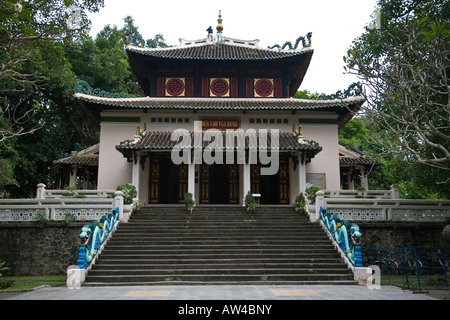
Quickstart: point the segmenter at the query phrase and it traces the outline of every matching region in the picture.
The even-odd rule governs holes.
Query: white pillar
[[[366,174],[365,173],[365,169],[364,167],[360,167],[361,177],[361,188],[363,188],[366,192],[368,189],[368,178]]]
[[[243,166],[243,199],[242,203],[244,207],[245,205],[245,197],[247,194],[251,189],[251,172],[250,163],[244,163]]]
[[[391,186],[391,198],[394,199],[400,199],[399,186],[395,184],[394,184],[392,185]]]
[[[36,200],[37,199],[45,199],[45,189],[46,185],[42,183],[39,183],[37,186]]]
[[[77,171],[78,167],[75,165],[74,164],[71,168],[69,184],[69,186],[76,186]]]
[[[319,191],[317,192],[316,193],[316,207],[315,214],[311,215],[310,218],[311,222],[319,221],[320,219],[320,207],[325,205],[324,193],[323,191]]]
[[[77,265],[73,265],[68,267],[67,272],[67,276],[66,285],[68,289],[80,289],[82,284],[85,280],[86,274],[86,269],[80,269]]]
[[[305,193],[306,187],[306,163],[302,163],[301,159],[301,155],[299,155],[298,160],[298,170],[299,188],[299,192]]]
[[[133,159],[132,173],[132,182],[131,184],[135,186],[137,191],[137,199],[140,199],[139,194],[140,176],[140,156],[136,155],[136,157],[137,158]]]
[[[84,178],[83,189],[86,190],[89,188],[89,182],[90,176],[89,171],[87,168],[85,169]]]
[[[119,191],[116,191],[115,194],[114,203],[114,207],[117,207],[119,210],[119,220],[122,221],[124,220],[123,211],[123,192]]]
[[[350,167],[347,177],[348,185],[348,190],[354,190],[353,175],[353,168]]]
[[[195,204],[195,164],[193,160],[192,162],[188,164],[188,192],[192,194],[192,197],[194,201]]]

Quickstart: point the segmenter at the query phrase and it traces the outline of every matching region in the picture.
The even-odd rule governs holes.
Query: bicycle
[[[393,259],[391,259],[387,257],[387,253],[383,254],[379,249],[376,254],[377,260],[374,261],[374,264],[379,266],[382,274],[393,275],[398,268],[399,267],[397,262]]]
[[[399,261],[397,265],[401,270],[401,272],[405,274],[412,273],[416,275],[419,273],[419,274],[423,273],[424,267],[423,262],[419,259],[417,257],[415,253],[413,258],[412,258],[408,252],[409,249],[401,249],[402,253],[402,254],[399,255]]]

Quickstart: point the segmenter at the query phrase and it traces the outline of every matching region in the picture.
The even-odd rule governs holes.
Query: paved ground
[[[314,286],[260,286],[256,285],[230,286],[220,286],[200,285],[198,286],[128,286],[106,287],[83,287],[79,289],[69,289],[64,286],[54,288],[48,287],[43,287],[36,290],[10,293],[6,291],[0,292],[0,300],[131,300],[423,300],[450,299],[450,290],[437,290],[427,293],[417,293],[394,286],[384,286],[379,289],[369,289],[364,286],[353,286],[349,285],[337,286],[326,285]]]

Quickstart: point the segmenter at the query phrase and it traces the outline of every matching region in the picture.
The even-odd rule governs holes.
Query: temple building
[[[338,143],[338,131],[360,107],[364,100],[359,94],[360,87],[355,85],[344,92],[314,100],[293,98],[305,77],[314,51],[311,45],[311,33],[281,47],[261,48],[258,40],[240,40],[223,36],[222,18],[219,14],[216,36],[208,34],[206,38],[192,41],[181,39],[178,46],[157,45],[150,41],[146,43],[140,38],[129,39],[126,49],[130,64],[146,97],[135,97],[109,93],[92,89],[86,82],[78,81],[75,96],[81,106],[100,126],[100,141],[94,152],[98,162],[97,189],[115,189],[118,184],[131,183],[137,187],[139,200],[145,205],[182,203],[186,192],[191,192],[197,204],[220,204],[241,205],[248,191],[260,195],[260,204],[292,204],[297,194],[305,190],[309,183],[324,189],[341,189],[340,145]]]

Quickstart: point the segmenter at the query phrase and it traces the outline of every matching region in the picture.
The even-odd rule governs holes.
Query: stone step
[[[243,239],[248,243],[271,244],[288,244],[297,245],[302,244],[309,245],[307,244],[315,245],[313,244],[322,245],[331,245],[328,239],[324,239],[311,241],[310,239],[300,238],[296,238],[282,239],[278,238],[260,239],[256,239],[246,240],[249,238],[237,239],[234,238],[226,239],[218,237],[214,238],[198,238],[168,237],[156,237],[136,239],[128,238],[111,238],[108,243],[111,246],[116,244],[131,245],[129,244],[160,245],[176,245],[182,243],[186,245],[190,244],[194,245],[217,244],[222,244],[226,240],[226,244],[238,244],[243,243]]]
[[[336,284],[338,280],[348,284],[354,284],[353,275],[345,274],[283,274],[260,275],[238,274],[231,275],[225,274],[191,274],[153,275],[122,275],[118,276],[110,275],[97,275],[89,276],[89,282],[96,283],[110,283],[110,285],[116,285],[116,283],[140,285],[155,284],[163,285],[176,284],[189,284],[195,282],[202,284],[212,284],[216,283],[225,284],[247,284],[251,283],[264,284],[280,284],[290,282],[290,283],[303,284],[309,283],[316,284]]]
[[[233,231],[266,231],[264,232],[281,230],[295,233],[308,232],[323,232],[322,230],[312,226],[279,225],[269,224],[253,224],[249,223],[247,224],[195,224],[173,225],[168,224],[166,225],[151,224],[145,225],[138,225],[120,226],[117,230],[118,232],[127,231],[149,231],[147,232],[162,230],[197,230],[206,231],[210,230],[214,232],[223,230],[228,232]]]
[[[128,223],[121,223],[88,274],[84,285],[111,285],[194,284],[355,284],[351,270],[343,263],[340,256],[320,226],[309,222],[306,216],[295,213],[292,207],[258,207],[256,214],[250,215],[241,207],[199,206],[192,215],[188,215],[183,207],[162,207],[143,208],[140,213],[132,215]]]
[[[174,258],[168,258],[144,257],[140,256],[136,257],[110,257],[106,256],[96,262],[95,268],[105,264],[112,264],[117,265],[124,264],[128,265],[132,264],[136,265],[141,264],[189,264],[194,266],[200,264],[231,264],[235,265],[250,264],[305,264],[309,265],[313,264],[318,265],[332,265],[339,264],[344,267],[347,268],[345,264],[344,265],[339,257],[294,257],[290,256],[285,258],[278,256],[273,258],[267,257],[238,257],[232,258],[228,257],[222,258],[206,258],[204,259],[196,257]]]
[[[100,276],[161,276],[184,275],[196,276],[199,275],[240,275],[279,275],[281,274],[285,276],[294,275],[303,275],[307,274],[316,275],[326,275],[333,274],[352,275],[350,270],[335,269],[301,268],[260,268],[256,267],[248,268],[228,268],[201,268],[195,269],[189,268],[149,269],[145,268],[135,269],[120,269],[112,270],[103,268],[89,271],[90,277]]]
[[[161,251],[128,253],[121,251],[107,252],[106,249],[102,253],[102,259],[124,259],[131,260],[133,259],[140,260],[149,258],[154,259],[177,259],[192,260],[192,261],[204,259],[204,260],[213,259],[270,259],[276,261],[280,259],[310,258],[311,257],[316,258],[323,257],[323,253],[317,253],[317,256],[312,256],[311,252],[298,252],[300,251],[285,253],[287,252],[278,252],[274,251],[270,252],[229,252],[225,253],[209,252],[196,253],[190,252],[167,252]],[[335,256],[331,256],[332,258],[336,258],[340,257],[336,254]]]
[[[186,243],[182,242],[177,244],[118,244],[109,243],[108,245],[107,252],[118,251],[136,252],[154,250],[164,250],[168,252],[176,251],[183,252],[190,252],[194,251],[198,252],[221,251],[227,251],[232,250],[235,252],[246,251],[250,252],[256,250],[267,252],[274,250],[284,250],[285,252],[294,251],[294,252],[301,251],[315,253],[315,252],[322,253],[334,253],[336,248],[331,244],[324,244],[320,245],[314,244],[298,244],[294,246],[290,243],[284,244],[262,243],[249,243],[241,244],[243,243],[199,244]]]
[[[215,269],[221,269],[225,268],[232,269],[252,269],[256,268],[279,269],[291,269],[295,268],[302,269],[309,269],[313,268],[318,269],[323,269],[346,270],[347,266],[339,262],[316,263],[312,262],[295,262],[287,261],[283,263],[278,261],[274,262],[266,262],[262,261],[258,262],[227,260],[229,261],[217,260],[215,264],[213,259],[208,260],[196,261],[182,260],[184,261],[172,260],[159,261],[157,260],[150,261],[144,260],[140,263],[136,260],[114,260],[110,261],[106,260],[96,265],[96,271],[101,270],[128,270],[141,269],[152,270],[161,269],[165,270],[178,269],[190,269],[194,270]]]

